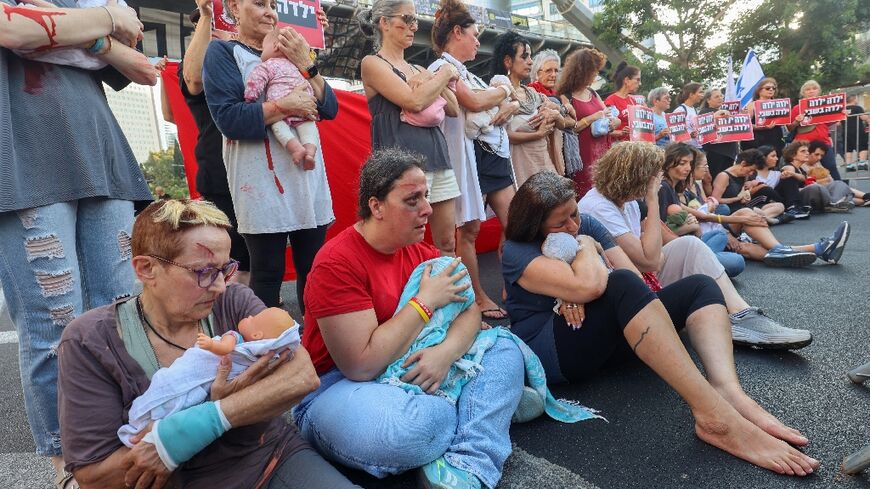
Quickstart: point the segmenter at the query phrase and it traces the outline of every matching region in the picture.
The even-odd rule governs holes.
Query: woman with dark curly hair
[[[520,83],[531,76],[532,54],[529,41],[516,32],[508,31],[498,37],[495,44],[492,60],[492,74],[506,76],[513,90],[514,96],[521,106],[511,121],[508,128],[512,161],[517,185],[521,185],[529,176],[544,170],[555,171],[555,167],[549,152],[547,142],[554,129],[562,129],[567,124],[559,114],[558,107],[543,95]]]
[[[592,123],[608,116],[602,98],[590,87],[606,62],[606,56],[597,49],[582,48],[568,56],[563,67],[561,76],[556,87],[556,93],[569,97],[576,114],[576,121],[572,129],[579,135],[580,157],[584,167],[573,176],[578,197],[582,197],[592,186],[592,170],[596,162],[611,147],[612,141],[610,134],[594,136],[591,129]],[[611,130],[620,123],[614,119],[611,123]]]

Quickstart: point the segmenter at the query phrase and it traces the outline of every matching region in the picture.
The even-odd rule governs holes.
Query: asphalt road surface
[[[838,469],[843,457],[870,442],[870,386],[855,386],[846,379],[844,372],[870,359],[870,209],[858,209],[847,215],[824,215],[773,229],[783,242],[793,244],[810,243],[831,232],[844,217],[852,223],[852,233],[840,266],[816,264],[801,270],[767,268],[754,262],[734,281],[745,298],[785,325],[813,330],[814,344],[797,352],[771,352],[740,348],[736,350],[737,369],[746,391],[775,415],[804,432],[812,440],[806,451],[823,463],[814,475],[801,479],[776,475],[734,458],[696,439],[687,405],[644,365],[627,365],[583,384],[553,387],[556,397],[573,399],[600,410],[609,422],[595,420],[569,425],[543,418],[511,428],[515,448],[499,488],[781,488],[870,488],[870,473],[854,477],[842,475]],[[48,462],[36,456],[24,412],[18,365],[17,339],[4,307],[0,305],[0,489],[50,487],[51,476]],[[350,470],[347,475],[366,488],[415,488],[415,476],[409,474],[380,481]],[[500,297],[501,280],[495,257],[491,253],[481,258],[485,286],[492,297]],[[288,282],[281,292],[292,314],[298,317],[293,284]]]

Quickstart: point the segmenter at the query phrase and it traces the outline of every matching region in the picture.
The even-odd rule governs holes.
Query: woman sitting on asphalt
[[[745,208],[752,210],[765,219],[769,225],[776,225],[790,222],[794,220],[794,216],[790,214],[784,214],[785,208],[782,197],[771,188],[754,178],[756,165],[764,165],[764,157],[757,149],[751,149],[739,153],[733,164],[714,177],[712,196],[720,202],[729,206],[732,212]]]
[[[696,274],[674,282],[656,294],[650,291],[629,258],[602,225],[592,217],[578,213],[572,181],[547,171],[532,176],[519,190],[511,204],[503,258],[503,271],[508,295],[506,304],[512,320],[512,329],[539,355],[550,381],[581,382],[603,368],[637,358],[647,364],[688,403],[695,419],[695,433],[699,438],[742,459],[781,474],[807,475],[818,467],[818,462],[787,444],[807,445],[807,439],[766,412],[741,389],[735,370],[727,316],[721,291],[711,278]],[[579,236],[580,246],[571,264],[542,255],[542,242],[551,232]],[[685,328],[708,376],[705,380],[684,347],[676,331]],[[657,178],[648,185],[646,195],[657,195]],[[560,315],[552,312],[557,300],[563,301]],[[599,163],[606,164],[607,155]]]
[[[800,167],[806,174],[814,179],[816,183],[826,188],[829,192],[831,196],[832,206],[841,208],[850,209],[856,206],[863,206],[870,205],[870,199],[865,199],[865,193],[857,189],[849,187],[847,183],[840,180],[834,180],[831,174],[822,164],[825,155],[830,148],[824,143],[817,141],[811,141],[808,146],[809,156],[808,161]]]
[[[787,246],[778,241],[768,226],[767,221],[751,209],[744,208],[728,215],[719,215],[715,213],[707,213],[707,209],[696,205],[709,202],[702,194],[694,195],[686,190],[698,191],[693,185],[698,174],[706,170],[696,168],[698,158],[693,148],[681,143],[676,143],[666,148],[664,170],[665,174],[659,196],[660,213],[664,221],[668,219],[670,207],[676,205],[679,210],[687,213],[700,221],[699,229],[704,231],[700,237],[714,251],[727,272],[734,264],[733,253],[723,252],[729,241],[728,237],[716,234],[726,231],[736,238],[745,232],[754,242],[734,246],[735,251],[747,259],[762,261],[769,266],[786,267],[797,267],[811,265],[818,257],[829,263],[837,263],[844,247],[826,248],[827,241],[801,246]],[[844,232],[849,233],[846,224]]]
[[[778,171],[779,157],[778,150],[772,146],[762,145],[757,148],[764,158],[756,161],[756,179],[773,190],[782,198],[782,202],[786,208],[785,213],[792,215],[796,219],[808,219],[811,208],[802,204],[799,186],[791,183],[796,183],[795,168],[790,165],[785,165]]]
[[[795,349],[811,344],[812,336],[809,331],[786,328],[769,318],[759,308],[750,306],[739,294],[711,250],[698,239],[691,236],[677,237],[667,242],[663,240],[663,224],[658,215],[658,190],[661,184],[664,151],[652,144],[640,142],[626,142],[615,145],[600,161],[595,174],[595,186],[579,203],[580,210],[601,222],[615,238],[617,243],[641,272],[655,273],[663,287],[689,275],[702,274],[714,278],[722,291],[732,324],[732,334],[735,343],[755,346],[760,348]],[[643,221],[637,199],[644,199],[649,213]]]
[[[375,151],[363,167],[359,182],[359,221],[330,240],[316,258],[305,297],[306,311],[303,345],[309,349],[321,381],[320,388],[305,399],[293,412],[303,436],[331,459],[381,478],[421,467],[425,487],[467,489],[496,486],[511,448],[508,426],[524,392],[523,354],[513,341],[500,339],[482,355],[480,372],[463,387],[455,405],[437,395],[411,395],[401,387],[374,380],[405,353],[427,322],[420,317],[445,305],[467,300],[459,295],[469,285],[456,285],[466,272],[455,272],[459,260],[436,276],[424,271],[415,300],[398,309],[400,297],[416,266],[439,255],[438,250],[423,242],[426,222],[433,211],[426,198],[427,186],[422,156],[397,149]],[[438,389],[454,361],[466,354],[481,329],[481,310],[472,302],[451,324],[443,343],[418,351],[407,361],[412,370],[401,379],[431,394]]]
[[[210,400],[163,418],[152,433],[152,425],[135,437],[131,450],[120,442],[117,429],[129,422],[128,413],[133,401],[147,390],[154,372],[171,365],[195,344],[200,331],[214,337],[236,329],[241,320],[266,308],[247,286],[226,283],[239,266],[230,256],[229,218],[206,201],[169,200],[152,203],[136,219],[132,233],[132,266],[144,289],[140,295],[86,312],[66,326],[58,351],[61,435],[66,463],[81,486],[105,488],[186,487],[338,488],[355,487],[301,439],[297,431],[282,415],[319,385],[308,353],[302,347],[270,364],[267,354],[230,382],[226,380],[231,366],[222,362],[210,391]],[[159,454],[152,437],[158,437],[168,452]],[[173,472],[168,469],[163,460],[181,463]]]

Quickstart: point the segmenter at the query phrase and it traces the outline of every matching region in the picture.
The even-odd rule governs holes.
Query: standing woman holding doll
[[[490,206],[504,228],[507,224],[508,207],[515,191],[510,158],[510,147],[506,124],[519,107],[518,103],[510,100],[513,91],[509,86],[491,87],[467,69],[464,64],[475,59],[479,45],[477,25],[464,3],[457,0],[443,0],[432,28],[432,46],[441,56],[428,67],[435,72],[448,63],[459,71],[455,94],[458,104],[459,116],[445,118],[441,125],[448,147],[448,153],[462,195],[456,201],[456,223],[459,227],[459,238],[457,252],[468,270],[477,303],[484,318],[497,320],[506,318],[506,313],[486,293],[481,284],[475,244],[482,221],[486,220],[485,205]],[[492,119],[486,119],[490,127],[485,131],[469,126],[471,120],[492,114]]]
[[[404,51],[412,45],[418,24],[414,2],[407,0],[376,0],[370,9],[363,10],[358,16],[361,29],[366,35],[375,37],[376,54],[364,57],[361,66],[361,75],[372,119],[371,137],[373,150],[392,147],[408,150],[423,155],[432,213],[429,220],[434,244],[445,255],[455,255],[456,199],[461,193],[451,162],[445,137],[439,126],[446,116],[455,117],[458,113],[456,98],[449,86],[460,76],[454,65],[446,65],[435,73],[409,63],[404,59]]]

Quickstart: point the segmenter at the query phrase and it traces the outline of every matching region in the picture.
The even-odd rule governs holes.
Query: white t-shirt
[[[686,116],[686,122],[687,128],[690,133],[697,130],[697,113],[696,109],[685,104],[681,104],[675,108],[673,112],[685,112]],[[693,137],[687,142],[691,145],[697,148],[701,148],[701,146],[696,138]]]
[[[776,187],[780,181],[781,177],[781,171],[774,170],[770,170],[766,178],[757,173],[756,180],[760,181],[772,188]]]
[[[592,216],[602,223],[615,238],[630,232],[640,239],[641,233],[641,215],[639,206],[636,201],[626,202],[621,210],[611,201],[599,193],[596,188],[592,188],[578,203],[579,211]]]

